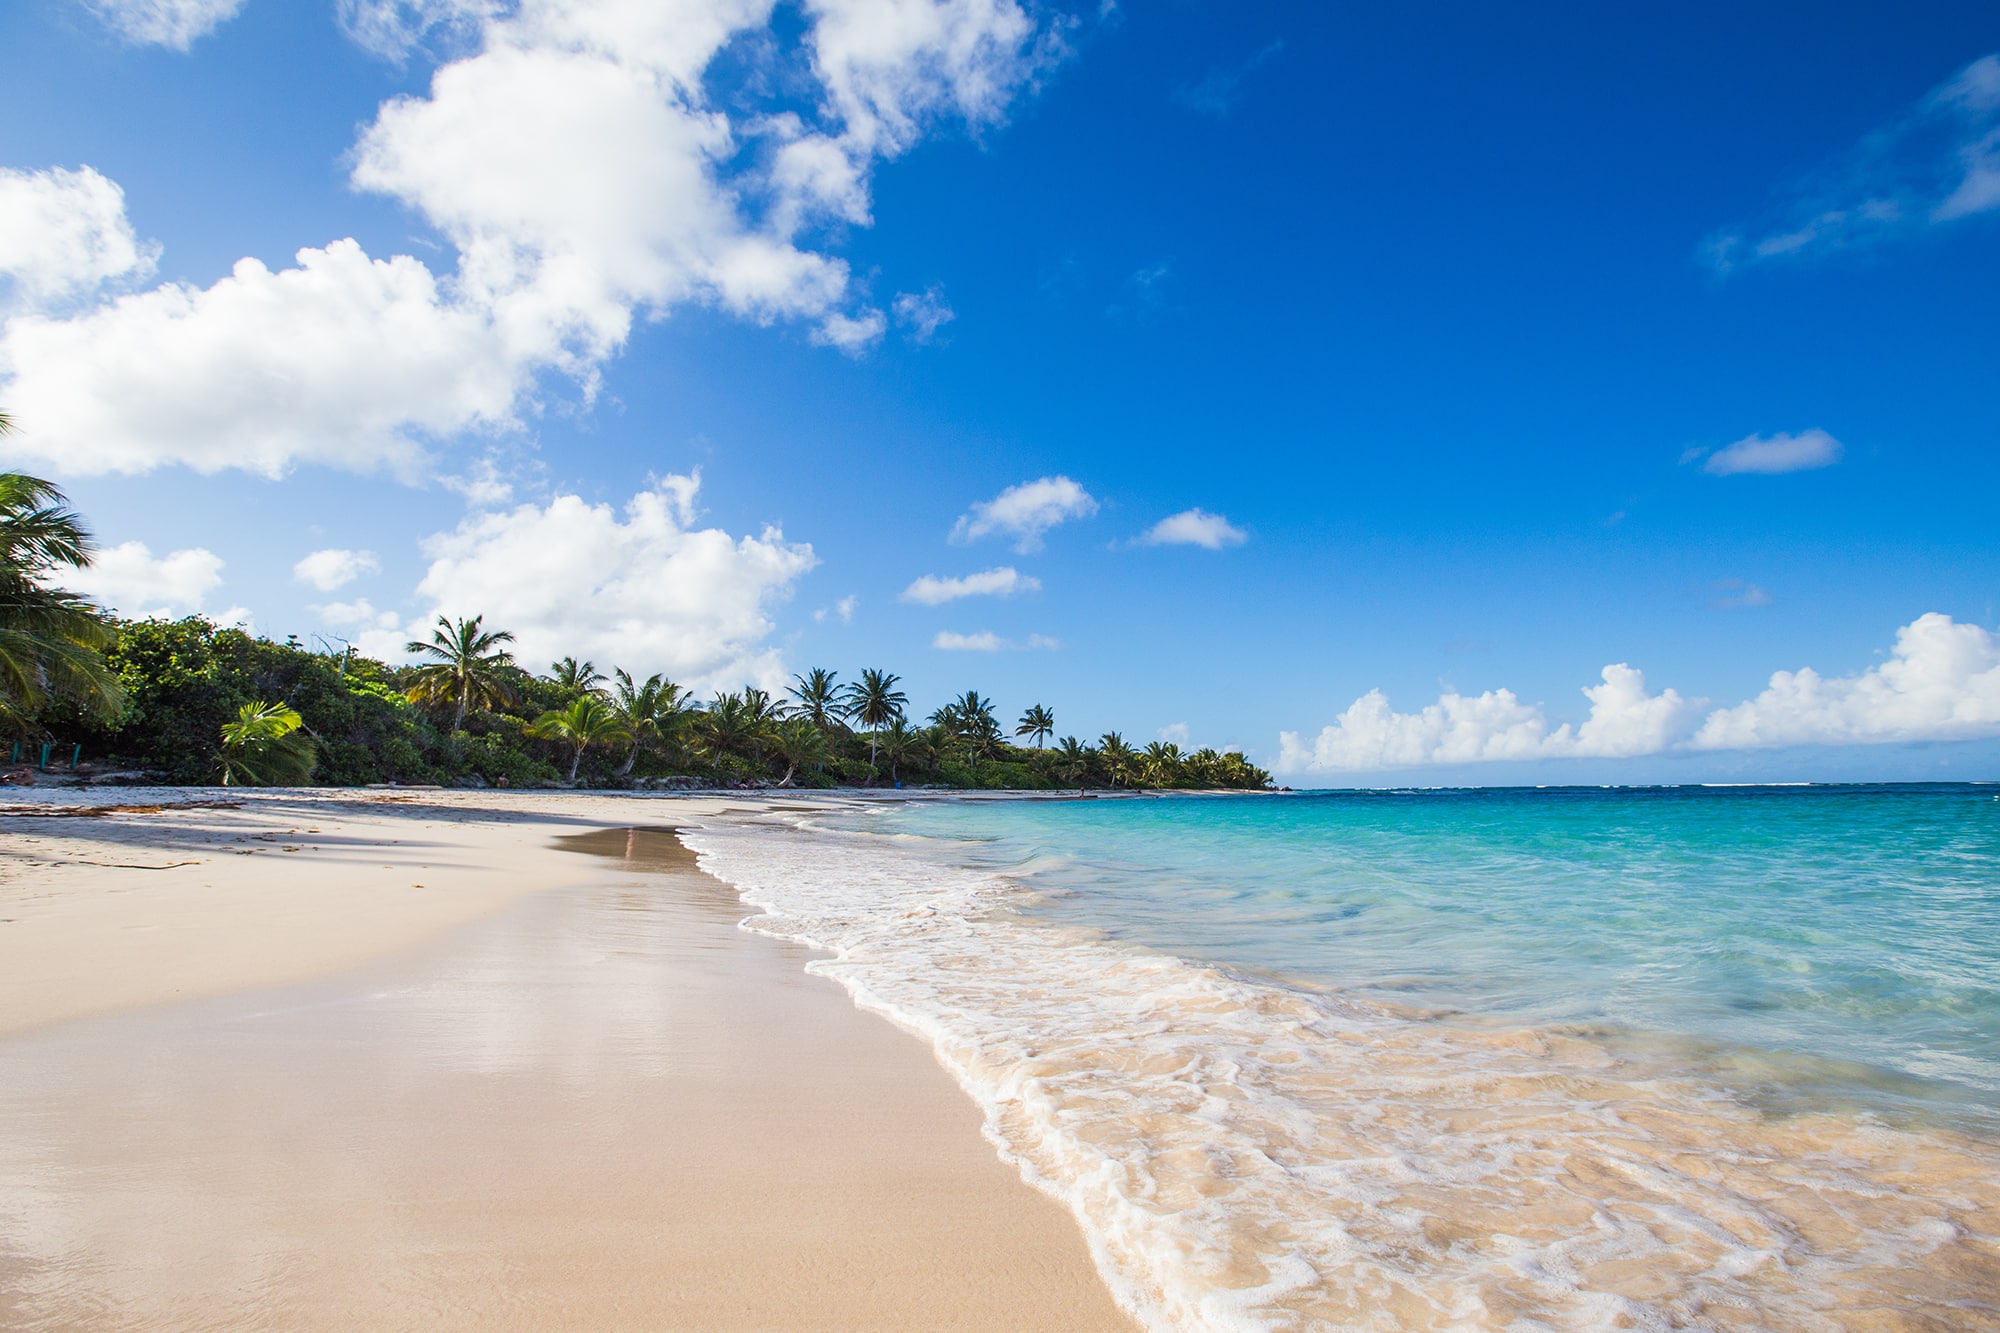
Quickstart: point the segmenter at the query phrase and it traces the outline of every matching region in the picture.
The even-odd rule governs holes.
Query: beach
[[[675,820],[768,802],[498,793],[38,793],[9,802],[0,904],[0,1323],[10,1327],[1126,1328],[1065,1209],[1025,1184],[980,1135],[980,1116],[918,1039],[855,1007],[833,984],[804,972],[812,951],[736,928],[747,910],[666,833]]]

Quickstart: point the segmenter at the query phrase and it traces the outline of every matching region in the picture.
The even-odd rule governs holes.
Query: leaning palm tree
[[[870,767],[874,768],[878,749],[878,731],[903,716],[908,699],[904,693],[895,689],[899,676],[874,669],[865,669],[858,682],[850,683],[844,693],[844,712],[870,730]]]
[[[98,608],[84,598],[47,585],[59,570],[84,568],[92,561],[93,540],[58,488],[47,481],[17,473],[0,473],[0,720],[14,729],[26,728],[30,716],[52,696],[67,696],[101,719],[115,717],[123,706],[123,688],[100,654],[115,637]],[[7,419],[0,414],[0,433],[6,433]]]
[[[801,767],[820,768],[833,757],[825,734],[809,717],[802,714],[785,720],[773,729],[770,742],[774,751],[788,766],[777,786],[788,787]]]
[[[1018,736],[1027,736],[1033,739],[1037,750],[1043,749],[1043,743],[1053,735],[1054,725],[1052,712],[1041,704],[1035,704],[1023,713],[1014,734]]]
[[[426,704],[454,703],[452,730],[459,731],[471,706],[489,708],[514,702],[516,695],[509,678],[514,659],[501,645],[514,641],[510,631],[482,631],[483,615],[453,622],[440,614],[431,642],[411,641],[405,645],[407,654],[433,659],[418,669],[416,682],[407,693],[411,701]]]
[[[837,726],[843,709],[841,702],[842,691],[836,684],[837,674],[822,668],[815,668],[803,675],[794,675],[794,684],[786,692],[797,702],[795,712],[810,719],[821,731],[830,731]]]
[[[580,662],[573,657],[567,656],[551,664],[551,680],[565,693],[573,697],[600,693],[606,678],[588,660]]]
[[[628,672],[621,668],[615,670],[615,686],[609,703],[613,716],[629,735],[628,753],[616,773],[621,778],[628,776],[634,766],[641,746],[650,741],[664,740],[686,709],[680,686],[656,673],[637,686]]]
[[[219,760],[224,785],[295,786],[308,781],[316,764],[316,748],[297,711],[284,703],[245,703],[239,709],[236,721],[221,726],[222,746]]]
[[[585,694],[572,701],[565,709],[545,711],[528,729],[528,734],[536,738],[564,743],[573,747],[567,780],[574,785],[583,754],[590,746],[619,744],[629,740],[629,734],[603,699],[593,694]]]

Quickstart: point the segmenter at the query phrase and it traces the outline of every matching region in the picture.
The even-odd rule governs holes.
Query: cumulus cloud
[[[1002,596],[1038,591],[1041,587],[1040,581],[1031,576],[1023,575],[1011,566],[1003,566],[956,578],[947,578],[929,575],[918,578],[901,594],[902,600],[928,605],[938,605],[969,596],[983,595]]]
[[[1962,624],[1941,613],[1928,613],[1899,630],[1890,659],[1852,676],[1825,678],[1809,667],[1774,673],[1765,691],[1743,703],[1711,713],[1694,736],[1697,749],[1738,749],[1807,744],[1896,742],[1964,739],[2000,735],[2000,637],[1977,624]]]
[[[968,513],[959,517],[950,535],[951,541],[964,543],[997,533],[1014,537],[1017,550],[1025,553],[1041,549],[1046,532],[1063,522],[1095,515],[1100,505],[1081,485],[1066,476],[1058,475],[1022,483],[1008,488],[990,501],[975,503]]]
[[[1141,545],[1192,545],[1214,550],[1241,545],[1248,540],[1248,534],[1228,521],[1226,517],[1195,507],[1160,520],[1137,539]]]
[[[159,247],[140,242],[126,217],[121,187],[87,165],[73,171],[61,168],[32,172],[0,169],[0,277],[7,279],[7,305],[16,309],[51,310],[93,294],[116,280],[141,280],[153,273]]]
[[[1281,733],[1279,766],[1286,771],[1363,771],[1442,764],[1569,757],[1626,757],[1657,752],[1690,732],[1701,704],[1669,690],[1649,695],[1642,672],[1623,663],[1604,667],[1599,684],[1582,690],[1591,708],[1582,726],[1552,726],[1541,705],[1524,703],[1511,690],[1501,689],[1470,697],[1450,691],[1417,713],[1397,713],[1381,690],[1371,690],[1310,741],[1294,731]]]
[[[641,678],[657,670],[697,690],[739,686],[747,681],[775,687],[786,679],[777,651],[765,643],[774,628],[771,610],[791,595],[796,581],[819,562],[809,544],[788,542],[776,527],[743,537],[696,525],[697,476],[668,476],[634,496],[620,511],[563,494],[546,503],[469,516],[455,530],[426,539],[423,548],[431,563],[416,592],[432,611],[409,628],[413,634],[437,616],[485,615],[488,625],[513,631],[523,661],[548,661],[567,655],[625,667]]]
[[[334,591],[364,574],[380,572],[380,563],[371,551],[337,548],[325,548],[308,554],[296,563],[293,570],[294,578],[323,591]]]
[[[1604,667],[1601,683],[1583,690],[1591,705],[1583,724],[1553,726],[1543,709],[1502,688],[1471,697],[1449,692],[1417,713],[1397,713],[1379,690],[1371,690],[1314,737],[1281,732],[1278,768],[1290,772],[1347,772],[1504,760],[1631,757],[1681,751],[1712,751],[1783,746],[1965,740],[2000,736],[2000,634],[1930,612],[1898,630],[1890,660],[1853,675],[1827,678],[1809,668],[1774,673],[1765,691],[1742,704],[1710,710],[1706,700],[1684,698],[1671,688],[1651,695],[1641,672],[1625,663]]]
[[[1720,231],[1703,244],[1703,258],[1720,273],[1771,260],[1802,258],[1878,242],[2000,209],[2000,54],[1981,57],[1936,88],[1897,121],[1869,135],[1846,156],[1820,172],[1781,191],[1773,209],[1761,221]]]
[[[941,630],[934,638],[932,646],[938,650],[983,652],[1056,650],[1060,648],[1059,640],[1039,634],[1030,634],[1024,642],[1005,639],[990,630],[967,634]]]
[[[170,618],[195,613],[203,608],[207,595],[222,583],[223,558],[204,548],[186,548],[155,558],[145,543],[130,541],[99,551],[89,567],[64,574],[62,584],[129,618]],[[238,607],[224,614],[233,621],[246,618]]]
[[[71,473],[140,472],[168,463],[278,475],[299,464],[394,470],[410,478],[434,469],[437,448],[465,434],[517,429],[550,375],[567,378],[589,402],[605,362],[622,348],[634,324],[697,302],[757,323],[795,322],[819,342],[855,354],[882,338],[889,316],[858,299],[845,261],[823,251],[824,222],[866,224],[871,170],[947,120],[986,126],[1063,51],[1059,21],[1006,0],[814,0],[798,38],[775,38],[769,0],[519,0],[346,0],[341,19],[360,41],[393,54],[437,31],[459,32],[469,53],[438,68],[425,92],[384,102],[352,151],[352,184],[415,209],[457,252],[448,274],[408,256],[370,257],[351,239],[299,250],[296,265],[273,272],[251,259],[211,287],[174,284],[60,318],[19,316],[0,330],[0,391],[41,456]],[[704,80],[721,52],[757,39],[790,65],[772,87],[818,89],[813,111],[712,102]],[[912,308],[915,329],[941,311]]]
[[[90,8],[111,28],[129,43],[161,45],[182,51],[188,50],[193,42],[234,16],[242,7],[244,0],[85,0]]]
[[[1699,448],[1683,454],[1684,463],[1704,458],[1703,471],[1718,476],[1745,474],[1773,475],[1827,467],[1839,462],[1844,454],[1843,444],[1823,430],[1814,427],[1794,435],[1780,432],[1770,436],[1752,435],[1710,453]]]

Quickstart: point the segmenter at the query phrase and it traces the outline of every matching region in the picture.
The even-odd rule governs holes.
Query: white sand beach
[[[0,1311],[0,1325],[42,1328],[1127,1328],[1067,1211],[1023,1183],[979,1134],[979,1114],[916,1038],[855,1007],[834,984],[803,972],[809,951],[736,928],[748,911],[666,834],[621,831],[746,802],[705,797],[650,801],[534,793],[23,793],[0,816]]]

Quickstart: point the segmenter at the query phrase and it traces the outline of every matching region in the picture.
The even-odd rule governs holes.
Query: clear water
[[[1985,785],[1350,791],[1266,797],[951,803],[903,807],[869,818],[869,828],[955,842],[954,859],[1017,879],[1039,891],[1027,912],[1173,955],[1474,1020],[1602,1029],[1607,1039],[1684,1038],[1706,1049],[1706,1060],[1798,1105],[1820,1101],[1940,1117],[1965,1127],[2000,1128],[2000,787]]]

